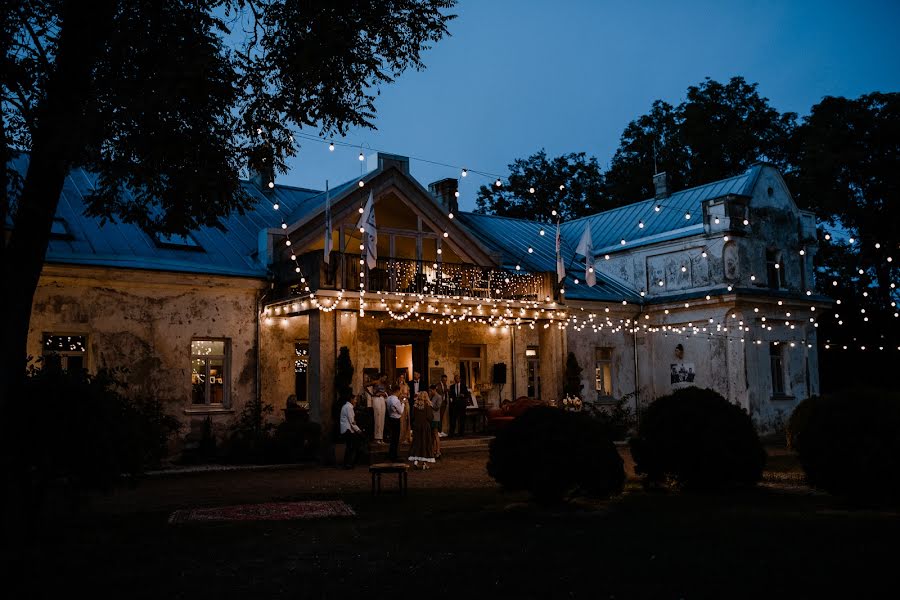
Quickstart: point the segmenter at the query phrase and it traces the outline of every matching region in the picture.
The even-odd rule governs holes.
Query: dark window
[[[784,270],[784,266],[782,263],[782,253],[777,250],[766,250],[767,281],[770,289],[782,289],[785,287]]]
[[[43,337],[42,350],[42,356],[57,356],[60,360],[60,365],[63,370],[73,370],[86,368],[86,351],[87,347],[86,336],[80,335],[61,335],[44,333]]]
[[[776,342],[772,342],[769,347],[770,357],[770,362],[772,385],[772,396],[781,396],[785,395],[784,378],[783,345]]]
[[[309,361],[310,354],[309,351],[309,344],[306,342],[297,342],[295,345],[295,355],[294,359],[295,365],[295,392],[297,403],[303,403],[308,402],[308,383]]]

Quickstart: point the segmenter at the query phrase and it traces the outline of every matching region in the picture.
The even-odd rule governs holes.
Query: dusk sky
[[[759,90],[777,110],[805,113],[826,94],[853,97],[872,91],[900,91],[900,1],[654,2],[461,0],[455,11],[458,16],[449,26],[452,35],[424,54],[425,72],[410,72],[382,90],[378,103],[377,131],[353,130],[344,140],[358,148],[337,147],[333,154],[325,144],[305,141],[288,175],[278,177],[278,182],[323,190],[326,178],[332,186],[360,175],[359,145],[367,155],[371,148],[506,175],[508,163],[543,148],[551,155],[582,151],[597,157],[605,168],[628,121],[646,112],[657,97],[677,105],[688,87],[708,76],[722,82],[737,74],[759,84]],[[424,184],[445,177],[459,177],[459,170],[412,161],[412,174]],[[477,187],[489,180],[472,174],[461,181],[461,209],[472,210]]]

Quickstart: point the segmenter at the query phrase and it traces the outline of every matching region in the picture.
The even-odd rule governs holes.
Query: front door
[[[428,386],[428,351],[431,330],[411,330],[381,329],[379,333],[380,343],[381,369],[387,376],[389,384],[396,383],[401,372],[405,372],[407,376],[407,381],[412,379],[413,372],[420,372],[423,390]]]

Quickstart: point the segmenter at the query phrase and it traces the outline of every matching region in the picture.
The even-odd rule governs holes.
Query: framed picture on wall
[[[430,367],[429,370],[429,376],[428,381],[429,385],[434,384],[439,384],[441,376],[445,373],[443,367]]]
[[[670,366],[670,381],[673,387],[684,387],[693,384],[695,379],[694,363],[672,363]]]

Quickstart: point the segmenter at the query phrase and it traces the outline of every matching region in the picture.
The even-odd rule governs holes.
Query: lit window
[[[42,356],[47,357],[53,356],[58,357],[60,361],[60,365],[63,370],[74,370],[86,368],[86,351],[87,347],[86,336],[80,335],[62,335],[45,333],[43,336],[42,349]]]
[[[527,371],[527,395],[531,398],[540,399],[540,364],[538,351],[538,347],[530,347],[526,349]]]
[[[203,405],[226,406],[228,402],[228,360],[229,340],[198,339],[191,342],[191,377],[192,389],[191,404],[196,405]]]
[[[483,346],[477,345],[461,345],[459,357],[459,373],[462,383],[466,385],[473,395],[477,392],[479,386],[482,382],[482,378],[483,366],[482,361],[484,353]]]
[[[595,389],[598,398],[608,397],[612,397],[612,348],[596,348],[595,353]]]

